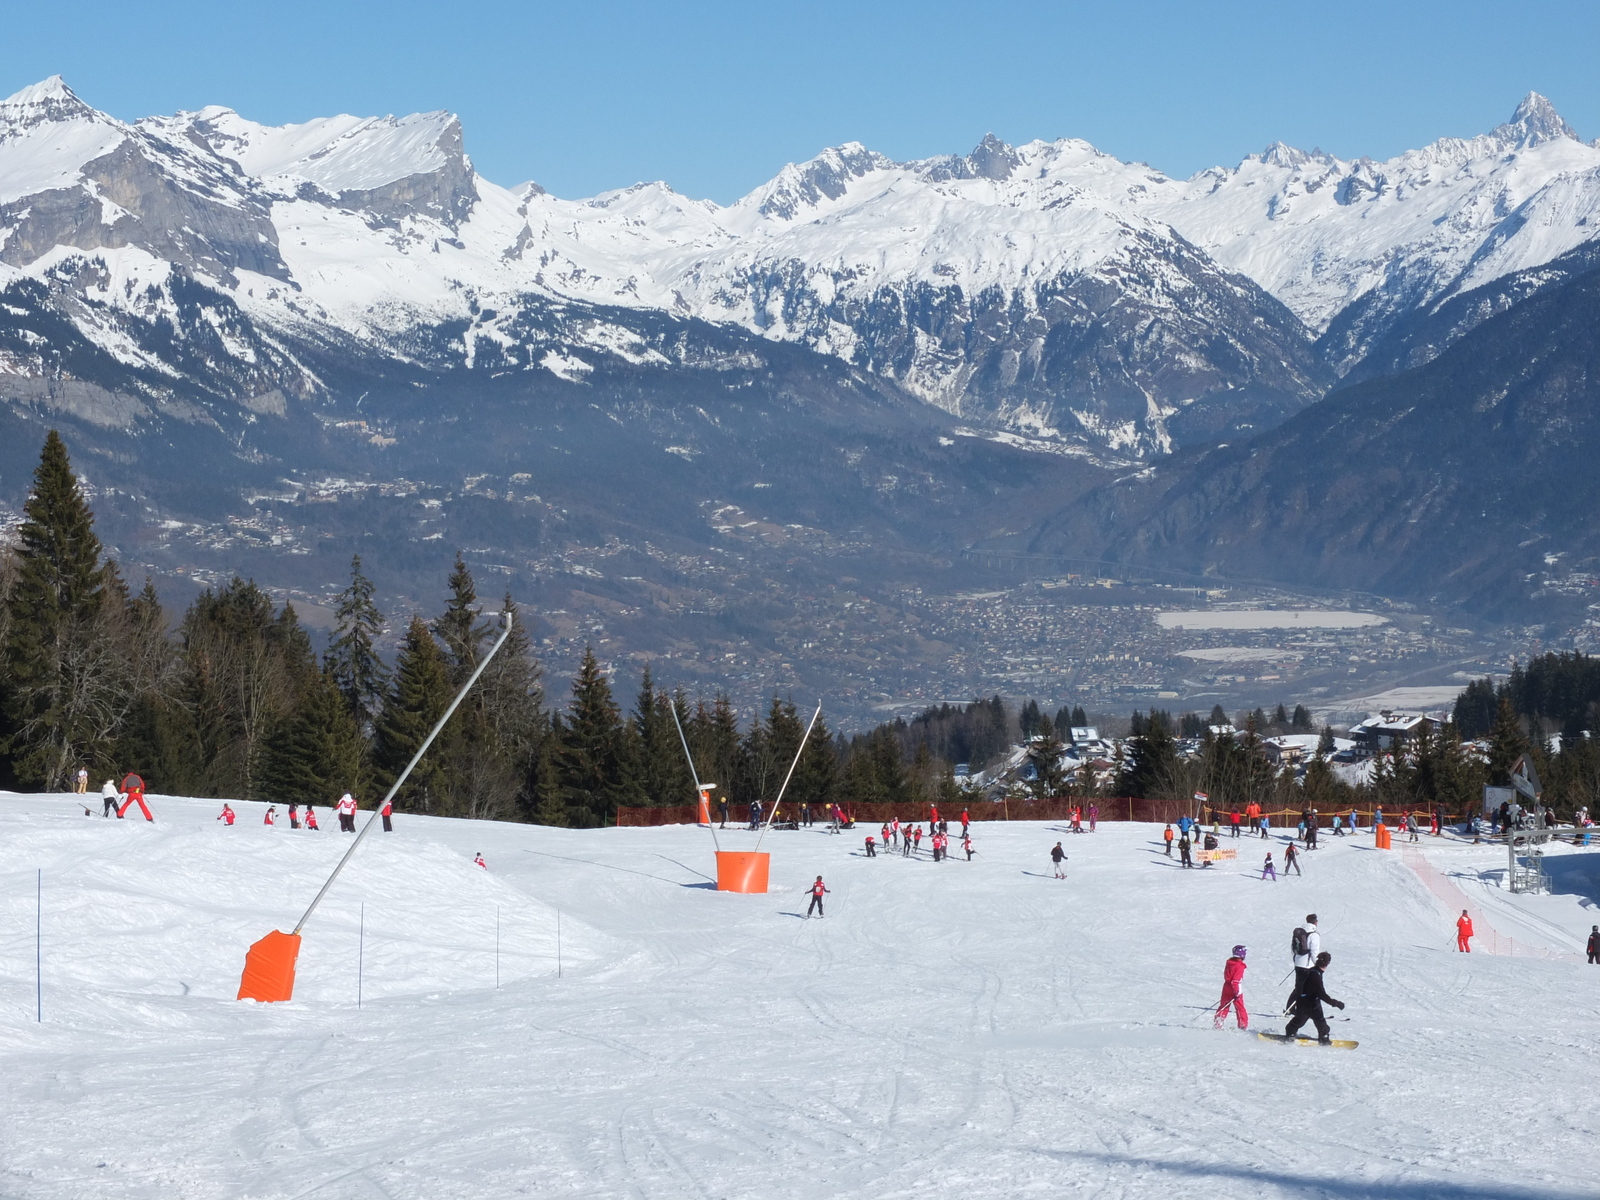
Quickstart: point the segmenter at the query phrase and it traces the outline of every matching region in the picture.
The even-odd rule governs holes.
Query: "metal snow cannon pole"
[[[297,957],[301,942],[301,931],[365,837],[379,819],[379,812],[396,794],[490,662],[509,638],[513,628],[513,615],[509,611],[499,614],[503,629],[500,636],[452,701],[379,805],[375,808],[292,932],[271,931],[248,949],[237,999],[267,1002],[287,1001],[292,998]]]

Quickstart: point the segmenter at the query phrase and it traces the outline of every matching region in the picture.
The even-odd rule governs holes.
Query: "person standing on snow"
[[[292,802],[289,807],[289,811],[288,815],[291,829],[296,830],[300,828],[298,804]]]
[[[1299,863],[1299,857],[1296,846],[1291,841],[1285,851],[1284,874],[1285,879],[1292,869],[1295,874],[1303,876]]]
[[[1290,999],[1291,1003],[1304,984],[1306,975],[1312,968],[1317,955],[1322,951],[1316,913],[1306,915],[1305,924],[1295,929],[1291,937],[1291,950],[1295,976],[1295,987]]]
[[[809,919],[814,909],[819,918],[824,917],[823,906],[823,895],[830,893],[823,883],[823,877],[819,875],[810,889],[811,893],[811,900],[805,917]]]
[[[86,794],[87,787],[89,779],[89,773],[86,767],[80,767],[75,776],[75,785],[74,790],[75,794]]]
[[[875,839],[871,834],[867,834],[865,840],[865,851],[866,857],[876,857],[875,846]]]
[[[270,804],[264,815],[264,825],[269,826],[275,825],[276,807]]]
[[[1285,1030],[1286,1036],[1295,1037],[1308,1020],[1314,1024],[1318,1032],[1318,1041],[1326,1045],[1331,1041],[1329,1024],[1321,1006],[1324,1000],[1343,1011],[1344,1003],[1329,996],[1325,991],[1324,980],[1325,969],[1331,962],[1331,955],[1325,952],[1318,954],[1295,997],[1293,1015]]]
[[[1059,840],[1050,853],[1054,868],[1055,878],[1064,879],[1065,875],[1062,864],[1066,857]]]
[[[1182,868],[1192,868],[1191,842],[1186,830],[1179,840],[1180,859]]]
[[[341,832],[355,833],[355,817],[357,810],[357,804],[351,793],[345,792],[335,806],[335,811],[338,817]]]
[[[1229,819],[1231,828],[1231,836],[1236,839],[1240,837],[1240,814],[1236,806],[1230,813]]]
[[[1594,925],[1587,943],[1588,963],[1600,965],[1600,925]]]
[[[382,822],[382,828],[384,832],[392,832],[392,814],[393,810],[392,803],[392,799],[386,798],[380,810],[380,815]]]
[[[914,852],[920,852],[920,845],[922,838],[922,833],[919,825],[913,827],[913,848]]]
[[[1099,809],[1097,803],[1092,803],[1089,807],[1089,830],[1091,834],[1097,832],[1097,825],[1099,813]]]
[[[1172,826],[1169,822],[1164,829],[1163,836],[1166,856],[1170,858],[1172,854],[1174,835]]]
[[[1259,834],[1261,839],[1270,840],[1270,818],[1264,813],[1259,820]]]
[[[963,809],[960,819],[963,838],[965,838],[969,829],[970,821],[969,810]]]
[[[113,780],[107,779],[102,786],[101,793],[103,804],[103,818],[109,818],[113,811],[117,810],[121,796]]]
[[[1261,878],[1264,880],[1270,877],[1277,882],[1277,875],[1275,866],[1273,860],[1272,852],[1269,850],[1266,855]]]
[[[1457,931],[1457,944],[1458,952],[1470,952],[1470,940],[1474,935],[1473,925],[1468,910],[1464,909],[1456,923]]]
[[[1214,1017],[1214,1028],[1221,1029],[1230,1006],[1234,1009],[1238,1028],[1247,1029],[1249,1020],[1242,994],[1242,980],[1247,968],[1245,960],[1247,950],[1244,945],[1235,945],[1224,967],[1224,978],[1220,1003]]]
[[[964,832],[962,838],[962,846],[966,855],[966,860],[970,862],[974,852],[970,835]]]
[[[229,805],[225,801],[222,812],[218,816],[217,820],[223,821],[226,826],[231,826],[235,823],[236,815]]]
[[[314,809],[311,805],[307,805],[305,815],[305,829],[313,831],[317,831],[319,827],[316,820]]]

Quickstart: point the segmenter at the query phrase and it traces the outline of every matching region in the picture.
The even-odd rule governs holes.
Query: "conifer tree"
[[[332,804],[345,790],[360,796],[366,784],[362,767],[363,739],[340,686],[330,670],[318,671],[308,682],[293,709],[280,715],[265,740],[259,790],[263,798],[280,802]]]
[[[632,716],[634,739],[639,749],[640,786],[648,805],[665,806],[696,802],[693,785],[673,716],[673,697],[655,688],[652,672],[647,664]]]
[[[25,784],[55,789],[64,786],[81,762],[107,766],[111,744],[128,706],[126,668],[115,644],[116,624],[122,615],[119,595],[107,586],[111,575],[93,529],[93,516],[73,474],[64,443],[53,429],[46,438],[18,534],[16,575],[7,600],[4,694],[7,746],[16,778]]]
[[[1144,731],[1132,748],[1132,752],[1119,785],[1119,790],[1130,796],[1145,798],[1169,798],[1175,790],[1180,771],[1178,756],[1169,721],[1153,712],[1144,723]]]
[[[491,632],[490,624],[482,620],[477,601],[474,580],[459,551],[448,581],[450,596],[444,613],[435,621],[433,629],[443,645],[449,666],[451,682],[458,687],[467,679],[480,661],[484,641]]]
[[[609,683],[591,648],[587,648],[573,685],[568,710],[559,735],[557,763],[569,822],[578,827],[603,825],[614,814],[619,803],[636,803],[640,796],[636,782],[627,776],[623,745],[623,723]]]
[[[385,791],[402,772],[447,707],[453,695],[445,657],[421,616],[413,616],[398,655],[392,685],[375,728],[374,765],[378,785]],[[430,752],[413,771],[394,800],[398,808],[429,810],[443,794],[441,756]],[[451,732],[447,729],[441,733],[441,741]]]
[[[352,556],[350,582],[338,598],[335,633],[325,656],[325,666],[330,670],[351,713],[364,731],[369,728],[381,709],[388,681],[388,672],[375,650],[375,640],[383,631],[383,616],[374,603],[375,586],[363,575],[360,556]]]
[[[1291,719],[1291,727],[1295,732],[1308,733],[1313,730],[1313,724],[1310,712],[1303,704],[1296,704]]]
[[[1051,727],[1047,732],[1042,732],[1029,748],[1028,756],[1035,769],[1035,776],[1030,788],[1034,796],[1040,798],[1050,798],[1062,795],[1065,789],[1066,774],[1061,765],[1065,746]]]
[[[569,825],[566,802],[557,760],[562,724],[559,715],[551,717],[551,725],[543,738],[535,761],[533,791],[535,804],[533,819],[534,823],[547,826],[564,827]]]

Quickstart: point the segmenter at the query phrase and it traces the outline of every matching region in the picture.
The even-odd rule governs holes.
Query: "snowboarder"
[[[1272,852],[1269,850],[1266,855],[1261,878],[1264,880],[1270,877],[1275,881],[1277,880],[1277,875],[1273,860]]]
[[[1174,835],[1173,827],[1169,822],[1165,828],[1163,833],[1163,837],[1165,844],[1165,853],[1170,858],[1172,854]]]
[[[485,860],[480,852],[477,852],[473,861],[478,866],[486,871],[487,869],[487,865]]]
[[[225,802],[222,811],[217,819],[223,822],[227,826],[231,826],[235,823],[236,815],[229,805]]]
[[[1299,862],[1299,857],[1296,846],[1291,841],[1286,848],[1284,866],[1285,879],[1292,869],[1295,874],[1303,876]]]
[[[101,793],[103,804],[103,818],[109,818],[114,810],[118,810],[121,794],[112,780],[107,779],[102,786]],[[117,814],[121,820],[121,814],[119,810]]]
[[[819,874],[811,888],[811,900],[805,917],[809,919],[814,909],[819,918],[824,917],[823,904],[823,895],[830,893],[823,883],[823,877]]]
[[[1050,856],[1053,862],[1055,878],[1064,879],[1065,875],[1062,864],[1066,858],[1060,842],[1058,841],[1050,852]]]
[[[349,792],[345,792],[335,806],[335,811],[338,817],[341,832],[355,833],[355,815],[357,811],[357,803]]]
[[[1317,955],[1322,951],[1316,913],[1306,914],[1305,925],[1296,927],[1291,936],[1291,950],[1295,976],[1295,986],[1286,1009],[1292,1006],[1294,998],[1300,991]]]
[[[264,825],[269,826],[274,826],[275,822],[276,810],[275,805],[269,805],[264,815]]]
[[[1588,963],[1600,965],[1600,925],[1594,925],[1587,943]]]
[[[305,814],[305,828],[312,831],[317,831],[319,828],[315,815],[314,808],[308,804]]]
[[[1456,922],[1457,932],[1457,946],[1458,952],[1470,952],[1470,940],[1474,935],[1473,925],[1468,910],[1464,909]]]
[[[865,852],[867,857],[876,857],[875,846],[875,838],[869,833],[865,839]]]
[[[386,798],[380,810],[380,814],[382,822],[382,828],[384,832],[392,832],[392,799]]]
[[[1220,1003],[1215,1015],[1214,1028],[1221,1028],[1230,1007],[1234,1010],[1238,1028],[1248,1029],[1248,1015],[1242,995],[1242,980],[1246,970],[1246,946],[1235,945],[1224,967],[1224,977]]]
[[[1329,1025],[1322,1008],[1323,1000],[1342,1010],[1346,1007],[1343,1002],[1333,998],[1326,993],[1324,983],[1324,973],[1331,960],[1331,955],[1325,951],[1318,954],[1295,997],[1293,1015],[1285,1030],[1286,1037],[1296,1037],[1299,1029],[1309,1020],[1316,1026],[1319,1043],[1327,1044],[1331,1042]]]

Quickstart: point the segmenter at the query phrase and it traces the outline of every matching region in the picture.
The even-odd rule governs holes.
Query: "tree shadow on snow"
[[[1249,1185],[1249,1195],[1279,1194],[1345,1198],[1352,1200],[1593,1200],[1593,1193],[1505,1184],[1478,1184],[1431,1180],[1382,1181],[1353,1179],[1276,1171],[1218,1163],[1191,1163],[1085,1151],[1081,1152],[1040,1149],[1043,1154],[1064,1162],[1096,1162],[1112,1168],[1120,1166],[1139,1171],[1157,1171],[1193,1178],[1236,1180]]]
[[[1552,894],[1576,895],[1583,898],[1583,907],[1593,907],[1600,898],[1600,857],[1586,854],[1548,855],[1543,860],[1544,868],[1550,879]]]

